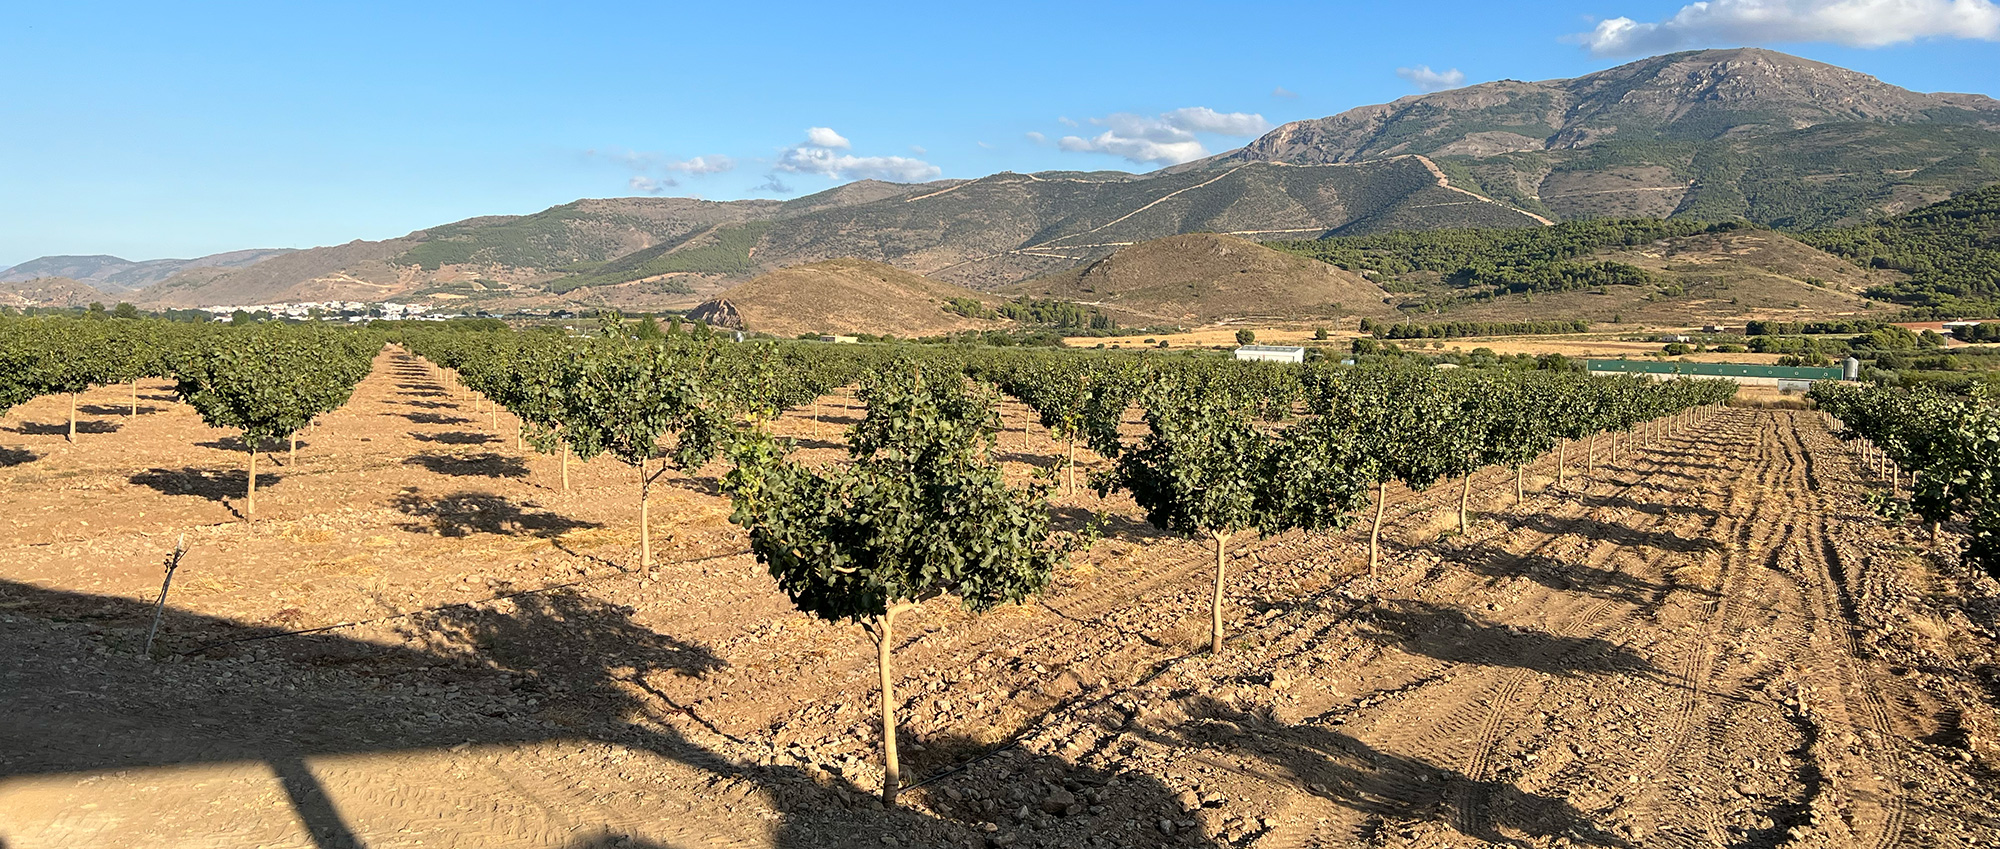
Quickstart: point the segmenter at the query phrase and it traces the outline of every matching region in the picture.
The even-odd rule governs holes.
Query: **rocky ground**
[[[242,446],[170,400],[161,385],[141,385],[136,416],[124,387],[91,392],[77,444],[61,438],[67,399],[39,399],[6,417],[0,448],[0,846],[596,847],[601,846],[1990,846],[2000,843],[1999,585],[1932,554],[1924,533],[1885,523],[1860,497],[1873,484],[1813,412],[1729,409],[1694,430],[1640,440],[1558,486],[1552,460],[1531,469],[1529,498],[1516,505],[1511,473],[1477,479],[1473,528],[1455,534],[1455,492],[1392,493],[1390,547],[1380,575],[1363,575],[1365,533],[1238,540],[1229,600],[1232,636],[1221,658],[1206,655],[1207,550],[1150,532],[1129,500],[1059,497],[1066,522],[1106,512],[1110,533],[1039,601],[977,617],[937,602],[901,618],[897,653],[906,774],[918,782],[899,810],[881,810],[873,648],[858,630],[797,615],[750,556],[709,476],[682,481],[654,507],[657,569],[637,569],[636,472],[609,459],[572,464],[566,493],[559,461],[515,449],[510,422],[460,395],[422,363],[388,352],[350,405],[261,468],[257,522],[241,520]],[[828,460],[856,410],[836,396],[777,425]],[[1062,453],[1010,406],[1002,457],[1023,477]],[[151,660],[142,651],[165,557],[183,535],[188,546]]]

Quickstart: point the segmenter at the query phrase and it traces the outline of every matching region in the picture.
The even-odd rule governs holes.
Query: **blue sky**
[[[975,177],[1001,170],[1149,170],[1169,161],[1237,147],[1258,129],[1461,82],[1569,77],[1680,47],[1758,44],[1853,68],[1912,89],[2000,93],[2000,9],[1988,0],[1716,0],[1704,6],[1634,0],[1308,4],[1060,3],[962,4],[348,3],[316,10],[268,4],[50,3],[0,3],[0,268],[43,254],[110,253],[134,259],[384,238],[474,215],[530,212],[578,198],[658,193],[712,198],[795,197],[856,177]]]

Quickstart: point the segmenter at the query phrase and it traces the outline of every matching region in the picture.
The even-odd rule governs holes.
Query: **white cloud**
[[[1422,92],[1434,92],[1458,87],[1464,84],[1466,74],[1455,68],[1440,72],[1434,71],[1427,65],[1419,65],[1414,67],[1397,68],[1395,72],[1398,77],[1410,83]]]
[[[911,145],[909,148],[912,152],[920,156],[927,155],[928,152],[926,148],[920,145]]]
[[[1080,126],[1079,122],[1065,116],[1058,117],[1058,122],[1068,127],[1075,128]]]
[[[835,149],[848,149],[852,147],[850,141],[832,129],[824,127],[812,127],[807,130],[807,144],[817,147]]]
[[[653,195],[659,195],[671,188],[679,186],[676,181],[668,177],[653,178],[640,175],[636,175],[629,178],[628,183],[628,190]]]
[[[1043,144],[1047,142],[1047,138],[1044,134],[1037,131],[1030,131],[1024,134],[1027,139],[1036,144]]]
[[[784,150],[774,165],[775,170],[791,173],[819,175],[835,179],[874,179],[899,182],[917,182],[941,177],[941,168],[919,159],[899,156],[858,156],[836,152],[851,147],[848,140],[825,128],[813,128],[808,131],[807,141]]]
[[[716,155],[714,156],[698,156],[685,160],[669,162],[662,166],[667,170],[676,171],[693,175],[720,173],[732,170],[735,166],[734,160],[728,156]]]
[[[1170,124],[1185,130],[1244,137],[1260,135],[1272,127],[1261,114],[1247,113],[1220,113],[1206,107],[1187,107],[1163,114],[1162,118]]]
[[[1656,53],[1694,46],[1800,42],[1824,42],[1857,47],[1877,47],[1928,38],[2000,39],[2000,7],[1989,0],[1710,0],[1688,4],[1663,21],[1642,23],[1623,16],[1602,21],[1590,32],[1571,36],[1569,40],[1583,44],[1595,55],[1616,56]]]
[[[1271,96],[1284,99],[1296,99],[1300,96],[1295,92],[1290,90],[1282,86],[1279,86],[1272,89]]]
[[[758,192],[768,192],[786,194],[793,192],[793,188],[788,184],[784,183],[776,174],[768,174],[764,183],[750,187],[747,191]]]
[[[1139,164],[1173,165],[1205,157],[1210,152],[1195,136],[1196,132],[1235,136],[1253,136],[1268,130],[1271,125],[1258,113],[1220,113],[1205,107],[1188,107],[1151,117],[1127,113],[1116,113],[1101,119],[1091,119],[1091,123],[1106,127],[1106,131],[1088,139],[1074,135],[1062,137],[1056,144],[1063,151],[1109,153]]]

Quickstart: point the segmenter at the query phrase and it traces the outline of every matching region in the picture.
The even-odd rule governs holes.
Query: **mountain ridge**
[[[479,217],[432,227],[390,241],[311,249],[295,260],[228,271],[188,269],[133,296],[165,305],[254,302],[335,293],[462,299],[471,304],[589,304],[597,291],[694,298],[777,269],[851,256],[971,288],[991,290],[1083,265],[1127,246],[1177,234],[1212,232],[1260,240],[1453,228],[1508,227],[1581,219],[1647,217],[1747,221],[1796,231],[1851,225],[1936,202],[2000,180],[2000,102],[1984,95],[1914,93],[1857,72],[1768,50],[1742,48],[1664,54],[1562,81],[1484,83],[1284,124],[1236,151],[1143,174],[1108,171],[1009,172],[916,184],[859,181],[791,200],[706,201],[688,198],[583,199],[527,215]]]

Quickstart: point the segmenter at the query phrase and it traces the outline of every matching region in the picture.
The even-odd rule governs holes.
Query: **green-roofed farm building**
[[[1843,378],[1843,369],[1836,367],[1795,367],[1730,363],[1701,363],[1680,361],[1612,360],[1591,359],[1586,362],[1590,375],[1637,374],[1663,381],[1682,377],[1694,379],[1729,379],[1744,385],[1776,388],[1782,391],[1805,391],[1817,380],[1839,380]]]

